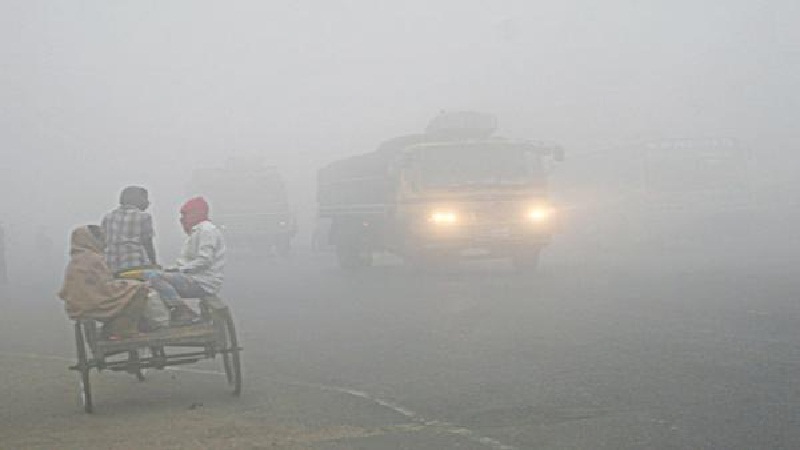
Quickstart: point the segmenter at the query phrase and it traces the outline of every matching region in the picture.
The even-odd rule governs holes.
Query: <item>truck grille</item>
[[[520,210],[519,205],[506,203],[488,203],[484,205],[478,205],[472,210],[472,214],[466,216],[478,224],[505,223],[519,221],[520,215]]]

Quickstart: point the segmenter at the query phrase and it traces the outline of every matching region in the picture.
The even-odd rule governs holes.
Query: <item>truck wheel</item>
[[[541,250],[540,248],[535,248],[533,249],[523,249],[513,256],[513,262],[514,266],[518,271],[528,273],[535,271],[539,265]]]
[[[356,270],[372,265],[372,255],[370,251],[351,245],[339,245],[337,248],[337,257],[341,268],[345,270]]]
[[[278,241],[275,246],[277,254],[282,257],[289,257],[291,254],[291,242],[289,238],[285,238]]]

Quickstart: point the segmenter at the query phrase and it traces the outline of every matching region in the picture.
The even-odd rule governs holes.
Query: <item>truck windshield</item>
[[[486,144],[476,145],[453,145],[426,147],[419,150],[418,157],[418,166],[423,187],[455,187],[496,185],[516,186],[527,185],[534,181],[541,172],[541,160],[539,155],[522,146],[495,144]]]

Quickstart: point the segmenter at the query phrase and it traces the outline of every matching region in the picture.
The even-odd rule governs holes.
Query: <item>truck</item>
[[[253,157],[229,158],[222,167],[197,169],[193,172],[188,191],[190,195],[204,195],[211,205],[213,218],[223,229],[228,246],[233,249],[273,252],[286,257],[291,253],[292,241],[297,232],[297,226],[295,215],[290,206],[284,180],[275,166],[265,165],[261,158]]]
[[[752,164],[749,147],[732,137],[714,137],[712,138],[682,138],[664,139],[647,142],[644,149],[643,167],[644,171],[643,186],[645,204],[673,214],[678,211],[713,213],[752,209],[754,201],[752,182]]]
[[[577,249],[587,254],[596,254],[661,257],[665,254],[720,253],[720,249],[737,248],[754,243],[753,230],[758,229],[762,214],[754,182],[754,165],[749,145],[733,136],[657,138],[615,142],[582,155],[574,155],[568,169],[558,174],[565,187],[560,194],[575,201],[570,223],[582,223],[570,232]]]
[[[493,115],[469,111],[441,113],[433,119],[423,133],[405,135],[385,141],[375,151],[334,161],[318,171],[318,217],[330,223],[327,243],[335,249],[340,266],[345,269],[355,269],[371,265],[376,252],[395,253],[414,265],[427,267],[474,258],[510,258],[519,269],[532,270],[537,267],[542,249],[550,242],[557,225],[557,212],[548,196],[546,160],[562,161],[564,152],[559,145],[523,140],[516,140],[495,136],[497,122]]]

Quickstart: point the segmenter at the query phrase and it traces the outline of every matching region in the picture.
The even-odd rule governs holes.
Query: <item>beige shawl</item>
[[[112,273],[106,263],[103,252],[104,243],[90,231],[89,225],[74,229],[71,236],[70,262],[67,267],[63,286],[58,295],[65,303],[65,309],[70,319],[90,319],[105,320],[118,316],[127,305],[139,295],[146,295],[146,285],[139,281],[114,279]]]

